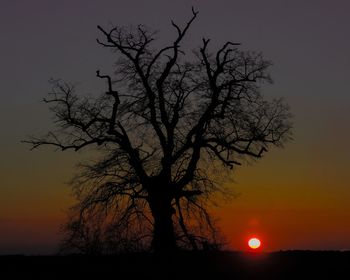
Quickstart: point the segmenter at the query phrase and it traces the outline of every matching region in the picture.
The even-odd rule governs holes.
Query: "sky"
[[[350,140],[350,85],[349,81],[350,63],[350,39],[348,35],[350,2],[346,1],[304,0],[287,1],[273,0],[215,0],[142,1],[82,0],[0,0],[0,60],[0,125],[1,129],[0,162],[0,254],[50,254],[55,252],[61,236],[60,225],[64,222],[67,209],[73,202],[68,182],[76,170],[75,163],[89,156],[82,153],[56,152],[48,147],[29,152],[29,146],[19,142],[29,135],[40,135],[52,128],[52,119],[47,107],[40,101],[50,89],[49,78],[57,78],[79,83],[82,91],[93,93],[102,89],[94,74],[97,69],[111,71],[116,58],[95,42],[99,34],[96,26],[143,24],[160,31],[161,42],[168,42],[176,34],[170,23],[171,19],[182,25],[191,17],[191,6],[195,6],[199,14],[184,44],[190,48],[199,47],[202,37],[211,38],[214,47],[228,40],[241,43],[241,49],[260,51],[275,64],[270,71],[275,84],[262,87],[262,92],[270,96],[283,97],[290,104],[294,119],[294,140],[281,149],[274,149],[257,162],[235,169],[234,182],[229,186],[239,195],[228,202],[221,201],[218,208],[213,209],[231,250],[245,250],[247,238],[254,235],[260,237],[265,251],[296,249],[350,250],[350,150],[346,147]]]

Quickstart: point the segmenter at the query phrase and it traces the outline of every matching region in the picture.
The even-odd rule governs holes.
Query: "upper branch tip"
[[[199,12],[195,10],[194,6],[192,6],[191,9],[194,16],[196,16],[198,13]]]

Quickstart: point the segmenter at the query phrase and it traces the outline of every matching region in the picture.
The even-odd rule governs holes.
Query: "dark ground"
[[[147,254],[139,254],[108,257],[62,256],[0,256],[0,279],[105,279],[214,279],[338,279],[350,279],[350,252],[324,251],[283,251],[285,252],[267,253],[217,252],[202,252],[198,253],[184,252],[168,257],[158,257]]]

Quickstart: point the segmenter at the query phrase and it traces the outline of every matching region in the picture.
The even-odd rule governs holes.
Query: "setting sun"
[[[249,238],[248,245],[251,249],[258,249],[261,245],[261,241],[257,238],[251,238],[250,240]]]

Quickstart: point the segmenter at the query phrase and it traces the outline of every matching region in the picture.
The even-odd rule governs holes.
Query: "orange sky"
[[[240,167],[235,172],[235,182],[229,184],[238,196],[230,201],[221,203],[214,211],[220,221],[219,225],[227,240],[229,249],[245,251],[247,238],[253,235],[259,236],[263,243],[262,250],[271,251],[286,249],[350,249],[350,206],[348,202],[350,191],[344,180],[349,175],[336,176],[336,170],[327,170],[319,173],[314,170],[317,159],[305,157],[301,159],[294,149],[299,148],[295,140],[283,149],[276,149],[259,161],[247,166]],[[72,153],[50,152],[48,148],[41,151],[28,152],[25,147],[18,147],[26,156],[27,164],[16,164],[8,169],[1,169],[1,177],[8,187],[2,189],[0,222],[0,249],[4,252],[31,252],[48,253],[57,248],[57,243],[60,237],[59,226],[65,220],[65,212],[72,203],[69,186],[65,184],[74,172],[74,164],[79,157]],[[23,172],[16,176],[16,167],[22,167]]]
[[[349,175],[344,174],[337,176],[337,166],[319,172],[314,170],[317,163],[315,158],[298,157],[300,162],[296,161],[296,154],[292,152],[295,144],[287,145],[286,150],[276,150],[259,163],[241,170],[237,172],[237,182],[232,186],[242,195],[217,211],[221,219],[222,229],[226,234],[231,248],[245,249],[245,241],[249,235],[259,235],[264,243],[264,250],[269,251],[284,249],[350,249],[350,206],[348,202],[350,191],[344,179],[349,180]]]

